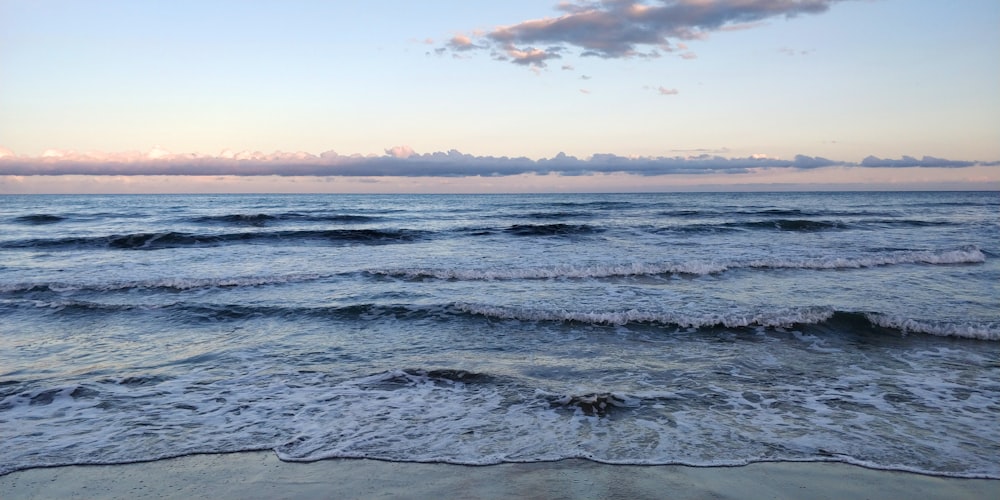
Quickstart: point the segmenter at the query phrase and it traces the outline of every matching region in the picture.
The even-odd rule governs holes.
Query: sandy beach
[[[533,498],[546,499],[569,498],[633,498],[834,499],[854,498],[877,499],[921,498],[975,499],[1000,498],[1000,480],[946,478],[898,472],[879,471],[838,463],[763,463],[741,467],[701,468],[678,466],[609,466],[583,460],[473,467],[456,465],[387,462],[371,460],[341,459],[307,463],[285,463],[270,452],[189,456],[152,462],[103,466],[71,466],[24,470],[0,477],[0,499],[89,498],[303,498]]]

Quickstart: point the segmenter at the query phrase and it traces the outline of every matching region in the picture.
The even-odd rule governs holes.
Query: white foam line
[[[786,327],[795,324],[813,324],[825,321],[832,317],[834,313],[833,309],[825,308],[786,309],[767,313],[685,315],[634,310],[611,312],[591,312],[556,310],[544,310],[493,306],[478,304],[455,304],[456,309],[464,312],[502,319],[529,321],[568,321],[619,326],[631,323],[660,323],[692,328],[711,326],[724,326],[729,328],[753,326],[776,327]]]
[[[489,268],[481,269],[423,268],[370,270],[371,274],[410,279],[428,278],[446,280],[475,281],[489,281],[531,279],[553,279],[568,278],[573,279],[641,276],[657,276],[675,274],[704,275],[721,273],[731,269],[792,269],[821,270],[856,269],[905,264],[920,264],[941,265],[983,263],[987,257],[975,246],[962,249],[942,251],[908,251],[862,257],[830,257],[798,260],[766,259],[724,262],[710,261],[693,261],[681,263],[638,263],[611,265],[539,267],[535,268]]]
[[[995,341],[1000,340],[1000,324],[994,323],[973,323],[965,324],[946,322],[936,322],[920,320],[898,316],[875,313],[865,313],[866,318],[872,323],[885,328],[897,329],[905,333],[914,332],[946,337],[954,337]]]

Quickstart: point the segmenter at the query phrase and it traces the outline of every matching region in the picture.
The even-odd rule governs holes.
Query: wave
[[[409,386],[428,384],[443,387],[466,386],[470,385],[489,386],[517,383],[504,377],[482,372],[473,372],[457,369],[413,369],[408,368],[388,371],[364,377],[354,382],[356,386],[366,389],[392,390]],[[637,408],[641,402],[656,402],[656,397],[636,397],[631,395],[607,392],[602,393],[555,394],[535,389],[533,397],[547,402],[549,407],[577,412],[590,417],[606,417],[617,408]]]
[[[863,316],[872,325],[901,332],[905,334],[912,333],[920,333],[946,337],[952,337],[996,341],[1000,341],[1000,323],[961,323],[921,320],[879,313],[867,313]]]
[[[253,287],[305,282],[328,278],[332,276],[328,274],[302,273],[296,274],[269,276],[251,276],[220,278],[168,278],[145,280],[129,280],[100,283],[78,283],[64,282],[0,284],[0,293],[20,293],[53,292],[57,293],[94,291],[101,292],[132,290],[159,290],[184,291],[219,288]]]
[[[431,279],[469,281],[515,280],[524,279],[573,279],[629,277],[645,276],[658,277],[673,275],[710,275],[738,269],[787,269],[820,270],[855,269],[910,264],[945,265],[983,263],[986,259],[985,254],[975,246],[949,250],[903,251],[856,257],[827,257],[807,259],[764,259],[724,261],[694,261],[678,263],[641,263],[577,266],[560,266],[529,268],[488,268],[480,269],[424,268],[368,270],[368,274],[408,279]]]
[[[304,307],[178,302],[163,304],[109,304],[78,300],[29,300],[0,300],[0,306],[51,310],[62,314],[76,312],[85,314],[90,312],[165,311],[176,321],[194,320],[233,321],[264,317],[311,317],[342,321],[375,320],[381,318],[397,320],[450,319],[459,316],[497,320],[548,323],[569,323],[615,327],[643,325],[692,330],[720,328],[736,329],[747,328],[777,329],[814,326],[840,332],[885,331],[897,335],[919,334],[989,341],[1000,341],[1000,322],[954,322],[909,318],[880,312],[840,311],[824,306],[779,308],[750,311],[705,312],[640,310],[590,311],[533,308],[459,302],[438,305],[387,304],[365,303],[330,306]]]
[[[4,242],[0,248],[17,249],[33,248],[48,249],[79,249],[94,248],[132,250],[151,250],[188,247],[211,246],[246,243],[271,243],[275,244],[311,241],[332,244],[385,244],[409,242],[419,239],[426,233],[421,231],[401,229],[393,230],[363,229],[350,230],[346,229],[332,229],[330,230],[294,230],[263,232],[247,232],[220,234],[200,234],[169,231],[88,237],[72,237],[49,239],[31,239]]]
[[[47,214],[34,214],[30,215],[20,216],[13,219],[18,223],[32,225],[46,225],[61,222],[67,220],[67,218],[59,216]]]
[[[237,321],[264,317],[275,318],[320,318],[330,320],[355,321],[379,318],[408,319],[420,319],[432,317],[447,317],[450,312],[448,306],[421,306],[363,303],[333,306],[302,307],[270,305],[250,305],[226,303],[192,302],[177,301],[164,303],[105,303],[86,300],[66,299],[0,299],[0,307],[15,309],[28,309],[42,312],[47,311],[60,314],[121,313],[137,312],[148,313],[161,312],[169,316],[171,322],[195,321],[200,323],[206,321],[216,322]]]
[[[847,217],[851,218],[862,217],[891,217],[895,215],[890,212],[862,210],[814,210],[792,209],[773,209],[739,210],[693,209],[674,209],[658,211],[659,215],[671,217],[727,217],[738,216],[767,217]]]
[[[455,304],[455,309],[466,313],[495,319],[540,322],[563,322],[613,326],[624,326],[634,324],[660,325],[677,328],[698,329],[722,327],[727,328],[789,328],[799,326],[827,326],[839,331],[871,330],[876,329],[890,330],[900,335],[913,333],[988,341],[1000,341],[1000,323],[963,323],[921,320],[878,313],[839,311],[826,307],[788,308],[753,312],[717,313],[685,313],[631,310],[623,311],[599,312],[537,309],[477,304]]]
[[[799,219],[767,219],[765,220],[741,221],[733,221],[713,223],[702,223],[670,226],[652,229],[652,233],[707,233],[749,231],[815,232],[851,229],[856,226],[841,221]]]
[[[652,229],[653,233],[673,232],[688,233],[705,233],[743,231],[767,231],[800,232],[806,233],[815,232],[851,230],[878,230],[890,227],[924,227],[955,226],[955,222],[917,219],[898,219],[888,218],[849,220],[809,219],[791,219],[782,218],[745,221],[733,221],[710,223],[680,224]]]
[[[735,222],[723,224],[723,226],[728,227],[751,230],[762,229],[772,229],[780,231],[805,232],[811,232],[848,229],[850,225],[840,221],[813,220],[807,219],[776,219],[774,220],[744,222]]]
[[[292,213],[270,214],[263,213],[253,214],[233,214],[202,216],[191,218],[191,222],[202,223],[213,223],[242,226],[264,226],[273,222],[291,221],[312,222],[357,223],[373,222],[380,219],[378,217],[348,214],[306,214],[291,212]]]
[[[587,208],[597,210],[617,210],[643,205],[632,201],[624,201],[602,200],[600,201],[574,201],[552,202],[544,204],[547,206],[556,207],[579,208]],[[528,206],[538,206],[535,203]]]
[[[572,236],[590,234],[602,232],[603,229],[588,225],[584,225],[564,224],[559,223],[555,224],[516,224],[506,228],[505,232],[518,236]]]
[[[525,215],[527,218],[532,219],[544,220],[557,219],[588,218],[594,217],[594,214],[585,212],[565,211],[554,211],[550,212],[533,212]]]
[[[630,324],[657,324],[685,328],[701,328],[716,327],[737,328],[758,326],[763,327],[789,327],[796,324],[814,324],[822,322],[832,317],[835,311],[829,308],[804,308],[767,311],[752,313],[704,313],[706,314],[631,310],[624,311],[600,312],[553,310],[460,303],[453,306],[459,311],[495,319],[527,321],[584,323],[598,325],[622,326]]]
[[[912,219],[875,219],[877,220],[864,221],[866,225],[879,227],[892,226],[919,227],[955,226],[955,222],[947,221],[924,220]]]
[[[983,263],[986,258],[984,254],[979,248],[971,246],[958,249],[945,250],[903,251],[875,255],[846,258],[831,257],[799,260],[759,259],[739,263],[731,267],[761,268],[772,269],[813,269],[818,270],[851,269],[878,267],[891,265],[912,264],[945,265]]]
[[[190,454],[272,449],[282,460],[302,462],[333,458],[359,458],[411,462],[439,462],[470,465],[543,462],[576,457],[611,464],[730,466],[766,461],[842,461],[863,466],[959,477],[999,477],[988,445],[975,446],[965,454],[949,454],[950,441],[933,441],[930,451],[941,450],[942,456],[913,453],[912,440],[940,420],[919,418],[888,433],[855,428],[858,417],[882,423],[881,414],[839,408],[841,388],[811,372],[788,375],[789,379],[746,384],[732,391],[706,384],[626,389],[585,380],[573,388],[561,388],[506,374],[448,368],[396,368],[362,371],[343,377],[323,371],[263,370],[243,365],[220,369],[225,376],[194,370],[169,377],[140,371],[122,377],[31,385],[17,381],[0,399],[0,409],[10,421],[24,422],[7,434],[0,475],[25,468],[64,465],[130,463]],[[991,431],[973,425],[986,419],[960,420],[948,429],[965,440],[990,442]],[[857,386],[852,398],[881,397],[884,383]],[[959,407],[945,414],[965,417],[980,409]],[[818,425],[809,416],[818,413],[832,416]],[[940,405],[937,393],[923,397]]]
[[[577,266],[561,266],[530,268],[508,268],[466,269],[444,268],[437,269],[425,268],[370,270],[368,274],[409,279],[433,279],[467,281],[485,281],[531,279],[560,279],[567,278],[576,279],[626,277],[633,276],[656,276],[676,274],[704,275],[725,271],[727,267],[713,262],[693,262],[680,264],[654,264],[640,263],[609,265]]]

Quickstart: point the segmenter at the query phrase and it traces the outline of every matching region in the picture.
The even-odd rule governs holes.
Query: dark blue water
[[[727,465],[776,460],[840,461],[875,467],[966,477],[1000,477],[1000,341],[1000,193],[759,193],[725,194],[420,196],[268,195],[188,196],[6,196],[0,205],[0,473],[43,465],[127,462],[196,453],[273,449],[284,460],[353,457],[480,464],[582,457],[609,463]]]

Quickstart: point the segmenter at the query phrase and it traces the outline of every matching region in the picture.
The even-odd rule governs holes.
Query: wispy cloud
[[[957,161],[925,156],[921,159],[905,156],[897,160],[867,157],[860,163],[845,162],[816,156],[798,155],[791,159],[772,158],[762,155],[746,157],[724,157],[713,153],[682,156],[642,157],[599,154],[583,159],[561,153],[551,158],[535,159],[520,157],[475,156],[454,151],[419,154],[408,146],[398,146],[386,150],[383,155],[342,155],[331,151],[316,155],[300,152],[296,153],[224,152],[214,156],[170,153],[157,147],[146,153],[81,153],[50,150],[39,156],[20,156],[0,147],[0,175],[29,176],[94,175],[141,176],[147,175],[190,176],[260,176],[383,177],[495,177],[528,174],[554,174],[576,176],[604,173],[622,173],[646,176],[682,174],[744,174],[766,169],[804,170],[835,166],[864,167],[936,167],[957,168],[975,166],[1000,166],[1000,162]]]
[[[679,90],[675,88],[670,88],[663,86],[659,86],[655,87],[647,85],[642,87],[643,89],[656,92],[658,95],[665,96],[671,96],[679,94]]]
[[[777,50],[778,52],[789,56],[803,56],[811,54],[814,50],[808,50],[794,49],[787,47],[782,47]]]
[[[497,58],[524,65],[544,67],[548,60],[561,57],[560,52],[571,47],[579,49],[581,55],[605,58],[640,57],[657,57],[663,52],[687,49],[679,40],[703,39],[713,31],[752,28],[771,18],[789,18],[804,14],[817,14],[827,11],[831,5],[843,0],[658,0],[647,2],[632,0],[579,0],[575,2],[562,2],[555,7],[562,15],[527,21],[497,28],[480,36],[482,42],[459,46],[462,51],[469,47],[491,48],[496,54],[507,54]],[[687,51],[680,56],[693,59],[694,53]]]

